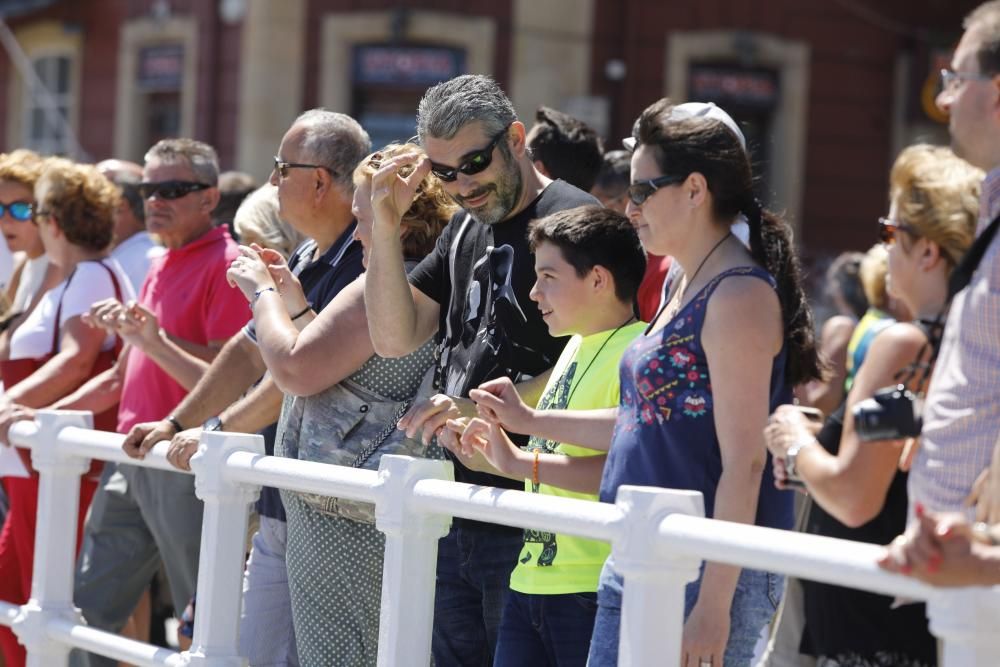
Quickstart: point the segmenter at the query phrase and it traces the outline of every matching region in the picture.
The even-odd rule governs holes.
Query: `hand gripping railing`
[[[89,413],[40,411],[35,421],[14,425],[10,434],[16,445],[32,448],[33,463],[41,476],[31,601],[20,607],[0,604],[0,625],[11,625],[28,651],[29,667],[65,665],[71,646],[141,665],[246,665],[236,649],[247,516],[260,484],[376,503],[376,527],[386,534],[378,660],[381,666],[419,665],[429,661],[437,540],[447,532],[452,516],[576,535],[611,542],[617,570],[625,577],[619,664],[629,667],[671,664],[670,656],[679,657],[683,624],[684,585],[696,577],[701,559],[775,572],[927,602],[932,632],[944,642],[944,667],[974,667],[998,664],[1000,593],[984,588],[941,590],[880,570],[875,564],[878,546],[704,519],[702,497],[694,492],[623,486],[614,505],[453,483],[451,463],[385,455],[378,472],[264,456],[260,436],[207,432],[192,462],[198,496],[205,502],[198,584],[198,604],[192,650],[180,654],[86,627],[72,603],[73,549],[80,476],[91,458],[172,470],[165,458],[166,444],[157,445],[143,461],[130,460],[120,449],[123,436],[91,430]]]

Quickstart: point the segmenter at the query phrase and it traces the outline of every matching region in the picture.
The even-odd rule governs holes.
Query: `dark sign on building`
[[[164,91],[175,91],[181,89],[183,77],[184,55],[183,46],[178,44],[167,44],[140,48],[139,55],[136,82],[139,89],[145,92]]]
[[[427,87],[454,77],[465,72],[465,52],[459,49],[443,47],[374,45],[360,45],[355,47],[354,60],[354,83],[360,85],[382,85]]]
[[[688,99],[714,102],[724,108],[734,107],[763,109],[770,110],[775,106],[779,93],[779,85],[777,73],[773,70],[761,68],[748,68],[711,65],[691,65],[689,80],[690,95]]]

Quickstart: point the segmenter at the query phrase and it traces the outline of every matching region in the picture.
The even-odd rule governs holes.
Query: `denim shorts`
[[[771,621],[780,601],[784,576],[756,570],[743,569],[738,580],[731,608],[730,631],[724,657],[724,664],[728,667],[749,667],[754,657],[754,650],[763,628]],[[609,557],[602,570],[598,592],[598,610],[593,633],[587,667],[608,667],[617,665],[622,598],[624,579],[614,571],[613,561]],[[697,600],[704,568],[703,562],[698,579],[687,585],[685,591],[685,618],[690,614]]]

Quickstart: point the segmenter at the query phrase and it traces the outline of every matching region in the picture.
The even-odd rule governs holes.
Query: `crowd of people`
[[[417,137],[374,149],[365,130],[350,115],[314,108],[296,118],[278,145],[269,182],[256,190],[245,175],[221,174],[213,147],[192,139],[164,139],[148,149],[143,166],[116,159],[89,165],[19,150],[0,156],[0,227],[13,258],[0,325],[0,437],[41,408],[91,410],[95,427],[124,434],[123,450],[137,460],[165,440],[171,465],[186,471],[205,431],[261,433],[268,455],[370,469],[387,453],[449,459],[459,482],[610,503],[624,484],[700,490],[708,518],[888,545],[881,566],[943,586],[1000,583],[1000,409],[994,398],[1000,376],[1000,115],[1000,1],[992,0],[970,14],[937,102],[950,116],[952,149],[921,144],[904,149],[891,169],[887,213],[873,226],[874,248],[836,258],[823,283],[834,314],[817,329],[788,223],[757,200],[747,142],[733,118],[714,103],[655,101],[641,113],[621,150],[606,151],[595,131],[562,112],[542,106],[529,132],[492,78],[467,74],[428,88],[416,112]],[[570,535],[455,519],[438,548],[432,650],[435,665],[615,665],[625,586],[607,544]],[[245,567],[239,651],[254,665],[372,665],[377,656],[384,542],[370,504],[265,488],[259,499]],[[921,605],[896,605],[887,597],[707,562],[686,590],[682,666],[814,664],[829,667],[937,665],[937,650]],[[88,625],[148,641],[159,572],[181,623],[180,647],[190,644],[203,514],[191,476],[144,467],[94,464],[81,481],[74,601]],[[0,542],[0,599],[24,604],[30,591],[38,481],[26,452],[5,448],[0,453],[6,511]],[[9,629],[0,628],[3,666],[24,665],[25,653]],[[73,665],[115,665],[107,658],[75,650]]]

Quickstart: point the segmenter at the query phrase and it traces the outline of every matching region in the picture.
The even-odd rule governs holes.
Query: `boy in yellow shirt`
[[[471,421],[461,439],[467,455],[474,449],[500,474],[525,481],[526,492],[596,501],[606,453],[546,438],[546,411],[616,408],[619,401],[618,363],[625,348],[646,326],[635,317],[635,297],[644,273],[645,257],[634,230],[624,216],[594,205],[558,212],[533,223],[528,236],[535,255],[536,284],[530,292],[553,336],[573,335],[553,369],[536,409],[522,403],[508,378],[488,382],[469,394],[478,404],[481,418]],[[597,606],[596,596],[599,574],[610,548],[607,544],[563,534],[526,530],[524,544],[510,581],[510,591],[501,621],[494,665],[498,667],[530,665],[585,665]],[[511,441],[504,429],[532,436],[523,451]]]

